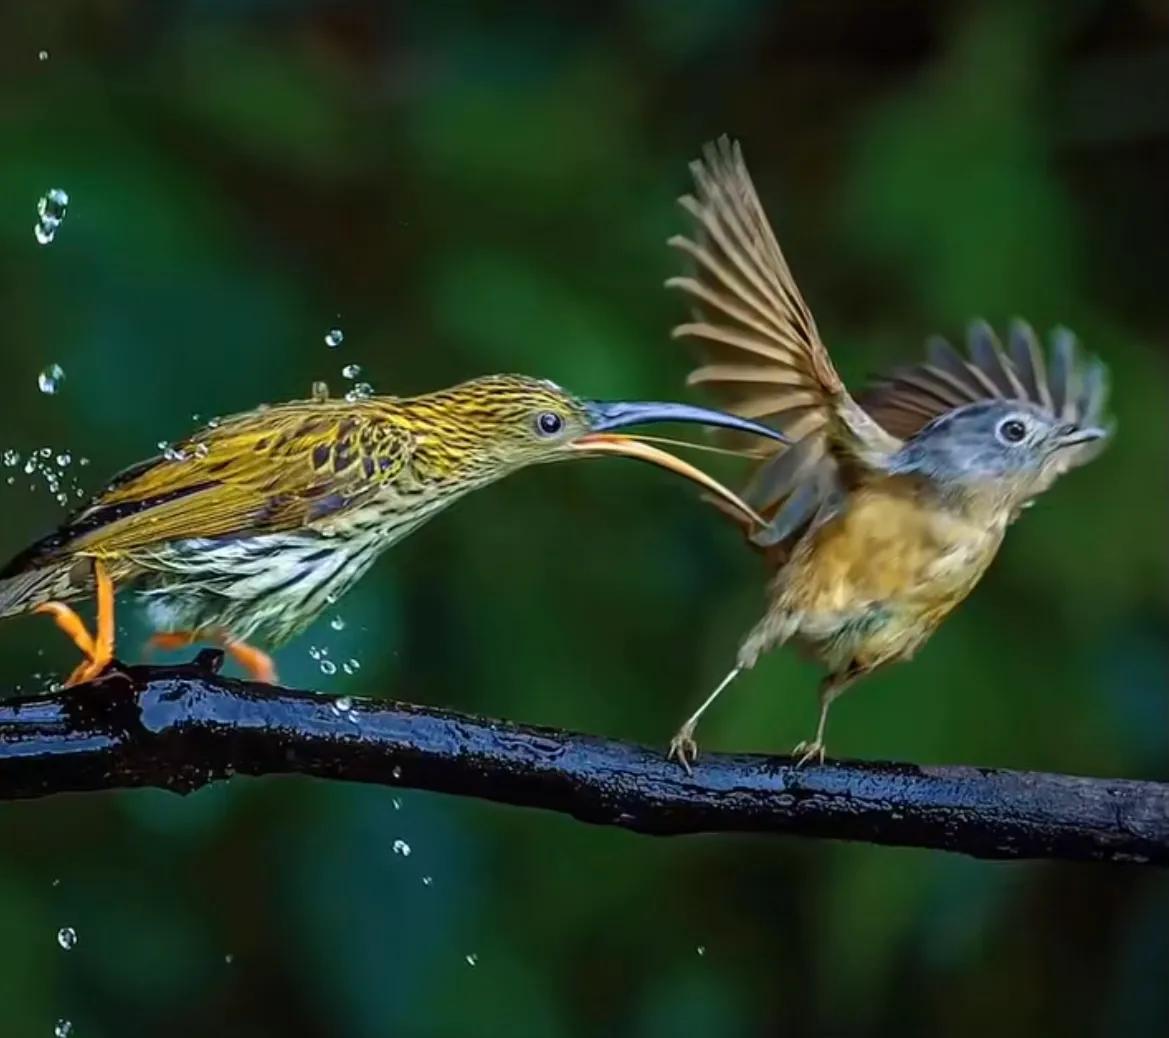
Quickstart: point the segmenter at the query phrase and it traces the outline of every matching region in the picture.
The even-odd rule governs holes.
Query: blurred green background
[[[881,673],[835,707],[828,744],[836,754],[1169,779],[1166,436],[1169,232],[1169,6],[1161,2],[998,3],[618,0],[553,4],[90,0],[0,4],[0,312],[3,316],[1,446],[21,459],[0,472],[0,554],[12,554],[63,516],[56,494],[96,490],[104,476],[213,416],[305,394],[315,378],[341,392],[350,363],[380,392],[413,393],[492,371],[524,370],[593,396],[677,397],[690,357],[666,335],[683,306],[659,286],[679,265],[663,241],[685,224],[673,199],[689,187],[685,163],[719,132],[737,135],[790,259],[847,378],[916,356],[927,332],[959,336],[969,317],[1069,325],[1113,366],[1119,438],[1099,461],[1064,480],[1014,528],[990,575],[913,664]],[[0,1034],[45,1036],[68,1020],[75,1038],[154,1034],[323,1036],[1094,1035],[1169,1033],[1169,884],[1164,876],[1126,868],[982,863],[942,854],[784,839],[638,837],[561,818],[429,795],[287,779],[234,782],[184,798],[148,791],[0,805]],[[761,568],[732,531],[681,482],[645,466],[610,461],[529,471],[457,505],[385,558],[352,596],[277,659],[290,685],[389,696],[661,745],[725,669],[763,604]],[[785,751],[814,725],[816,670],[781,651],[737,683],[702,726],[706,749]],[[75,662],[66,642],[42,619],[0,625],[5,689],[38,692]],[[37,199],[51,187],[67,190],[71,205],[52,245],[34,240]],[[38,372],[56,362],[66,374],[54,395],[38,391]],[[124,646],[146,637],[140,619],[122,610]],[[712,471],[740,481],[734,459],[713,459]],[[76,947],[58,947],[59,928],[75,928]]]

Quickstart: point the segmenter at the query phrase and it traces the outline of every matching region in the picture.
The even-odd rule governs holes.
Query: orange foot
[[[50,601],[35,607],[34,612],[50,615],[61,629],[70,637],[86,657],[72,672],[64,684],[69,687],[90,681],[101,675],[113,660],[114,650],[114,591],[113,584],[103,563],[95,558],[93,563],[97,603],[96,637],[91,636],[84,622],[72,608],[62,602]]]
[[[261,650],[244,642],[232,638],[224,632],[204,630],[156,633],[149,641],[148,647],[166,650],[184,649],[199,640],[212,642],[223,647],[227,652],[248,674],[255,681],[274,684],[278,679],[274,663],[270,656]]]

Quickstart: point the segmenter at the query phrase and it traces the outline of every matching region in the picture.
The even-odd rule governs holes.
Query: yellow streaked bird
[[[48,613],[71,636],[86,657],[69,678],[71,684],[93,679],[114,659],[114,588],[134,587],[145,601],[160,647],[179,647],[201,639],[219,643],[258,680],[275,680],[273,663],[252,638],[271,648],[290,640],[357,581],[380,554],[461,496],[533,464],[614,453],[655,463],[706,487],[750,523],[759,518],[731,492],[675,456],[615,430],[651,422],[688,422],[725,427],[779,440],[781,434],[744,419],[678,403],[600,402],[579,399],[552,383],[518,375],[495,375],[413,398],[373,397],[356,401],[315,398],[256,409],[204,428],[162,455],[129,468],[55,532],[23,551],[0,572],[0,617],[30,612]],[[97,622],[93,635],[67,603],[97,593]]]

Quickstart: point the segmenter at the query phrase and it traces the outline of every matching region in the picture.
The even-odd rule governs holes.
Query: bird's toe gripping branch
[[[35,607],[34,612],[50,615],[56,623],[74,642],[86,658],[71,673],[65,684],[69,687],[93,680],[104,672],[113,660],[115,640],[114,593],[113,583],[103,563],[95,558],[93,565],[96,588],[97,611],[95,635],[91,635],[85,623],[74,609],[62,602],[50,601]]]
[[[149,647],[167,651],[185,648],[199,641],[209,641],[222,647],[245,671],[255,681],[274,685],[279,680],[274,662],[270,656],[260,649],[247,643],[233,639],[224,632],[203,630],[156,633],[148,642]]]

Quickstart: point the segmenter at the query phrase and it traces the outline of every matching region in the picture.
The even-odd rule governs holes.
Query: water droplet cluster
[[[84,500],[86,494],[73,473],[74,458],[68,450],[56,450],[46,446],[33,451],[25,458],[15,449],[6,449],[0,452],[0,462],[4,468],[14,470],[4,478],[5,485],[14,486],[21,474],[30,477],[28,488],[35,491],[40,480],[59,505],[66,506],[72,501]],[[89,463],[87,458],[77,458],[77,465],[84,467]]]

